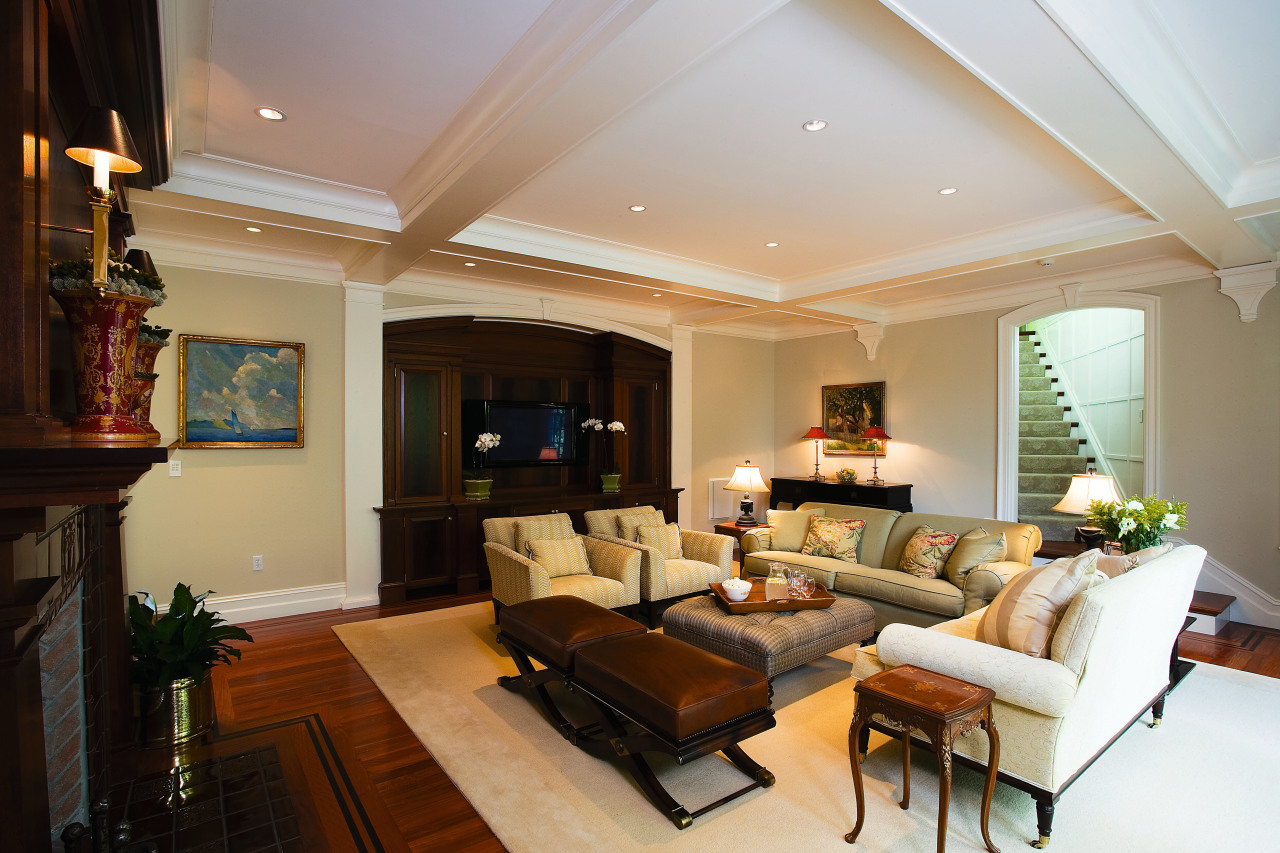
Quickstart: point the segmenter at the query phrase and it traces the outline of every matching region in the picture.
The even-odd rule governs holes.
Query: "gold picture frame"
[[[186,448],[300,448],[304,446],[304,344],[183,334],[178,337],[179,377],[178,447]]]
[[[861,438],[862,433],[871,426],[878,426],[888,431],[885,419],[885,382],[822,386],[822,428],[830,437],[823,442],[823,456],[859,455],[872,457],[876,452],[876,441]]]

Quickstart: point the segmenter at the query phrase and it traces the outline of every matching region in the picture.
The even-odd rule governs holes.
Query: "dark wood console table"
[[[771,479],[770,508],[775,510],[780,502],[790,503],[793,507],[809,501],[865,506],[908,512],[912,511],[911,494],[911,484],[888,483],[881,485],[874,485],[863,482],[843,483],[832,481],[820,481],[798,478],[775,477]]]

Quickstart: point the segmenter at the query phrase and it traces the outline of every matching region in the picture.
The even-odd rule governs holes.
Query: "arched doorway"
[[[1018,519],[1020,327],[1063,312],[1092,308],[1123,308],[1142,312],[1143,350],[1142,362],[1143,414],[1141,429],[1141,475],[1130,477],[1124,488],[1146,494],[1158,493],[1158,424],[1159,360],[1158,355],[1159,301],[1157,297],[1135,293],[1081,293],[1078,288],[1064,288],[1064,296],[1044,300],[1005,315],[998,320],[997,518],[1004,520]]]

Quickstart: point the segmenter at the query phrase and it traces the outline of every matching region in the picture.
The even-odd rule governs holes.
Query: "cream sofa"
[[[1013,575],[1028,568],[1043,539],[1036,525],[976,518],[918,513],[906,513],[867,507],[810,502],[799,505],[798,510],[822,509],[827,517],[864,520],[866,524],[859,542],[857,563],[775,549],[771,530],[750,530],[741,537],[744,576],[767,575],[771,561],[801,567],[818,582],[836,593],[856,597],[868,603],[875,610],[877,631],[890,623],[901,622],[925,627],[978,610],[988,604]],[[923,525],[964,535],[980,526],[992,534],[1005,533],[1008,551],[1005,561],[986,563],[970,572],[959,588],[944,577],[933,579],[920,578],[896,569],[909,538]]]
[[[1159,724],[1171,675],[1171,652],[1183,626],[1206,551],[1187,544],[1082,592],[1066,605],[1050,641],[1049,658],[1037,658],[974,639],[982,610],[928,629],[899,624],[885,627],[875,644],[857,651],[851,675],[858,681],[893,665],[911,664],[992,688],[997,693],[992,708],[1001,746],[998,764],[1000,780],[1035,797],[1041,847],[1048,843],[1054,806],[1065,789],[1127,728],[1151,708],[1154,728]],[[954,742],[956,762],[984,769],[989,742],[980,729]]]

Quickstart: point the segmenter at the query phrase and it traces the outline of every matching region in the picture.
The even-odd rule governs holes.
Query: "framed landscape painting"
[[[304,344],[249,340],[183,334],[179,338],[179,448],[294,448],[304,446]]]
[[[822,386],[822,422],[824,431],[831,437],[824,442],[824,455],[874,455],[876,441],[861,439],[862,434],[870,427],[878,426],[887,431],[885,420],[885,382],[826,386]]]

